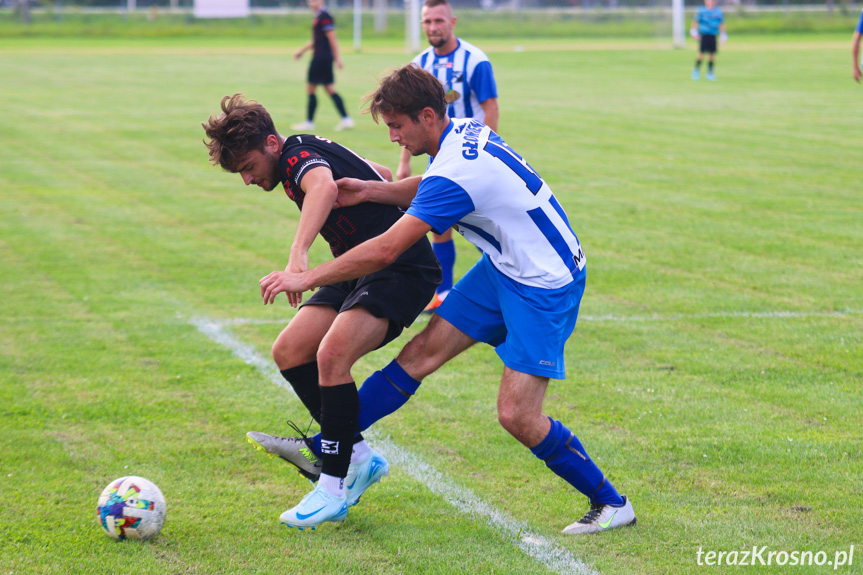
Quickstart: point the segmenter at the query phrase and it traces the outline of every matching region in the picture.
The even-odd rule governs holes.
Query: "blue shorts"
[[[572,284],[559,289],[543,289],[518,283],[498,271],[487,256],[483,256],[452,289],[436,313],[471,338],[492,345],[506,366],[513,370],[538,376],[559,379],[565,379],[564,346],[575,327],[580,303],[585,287],[586,269],[582,270]]]

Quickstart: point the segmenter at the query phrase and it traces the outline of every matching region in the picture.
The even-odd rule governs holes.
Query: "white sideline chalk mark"
[[[514,520],[484,502],[470,490],[459,485],[412,453],[396,445],[389,437],[383,438],[368,429],[363,435],[373,440],[377,448],[385,454],[390,462],[398,465],[414,479],[424,484],[434,493],[442,497],[457,510],[468,515],[482,517],[525,553],[551,570],[564,575],[599,575],[599,573],[565,549],[556,545],[551,541],[530,531],[527,524]],[[239,340],[223,328],[224,324],[253,323],[235,320],[219,322],[206,318],[196,317],[189,320],[199,331],[215,342],[230,350],[235,356],[254,367],[271,382],[293,393],[293,389],[284,380],[271,362],[261,357],[253,347]]]
[[[579,315],[578,322],[611,322],[626,323],[675,321],[699,319],[744,319],[748,318],[765,319],[825,318],[863,315],[863,310],[845,309],[847,310],[818,312],[769,311],[763,312],[726,312],[683,314],[618,315],[611,314],[603,315]],[[247,325],[288,324],[290,318],[272,319],[236,318],[225,322],[221,325]],[[428,316],[420,316],[415,323],[426,321]]]
[[[376,447],[386,455],[390,462],[399,465],[413,478],[426,486],[430,491],[442,497],[461,513],[484,518],[493,527],[502,532],[506,537],[514,540],[516,546],[549,569],[559,573],[583,575],[599,575],[599,573],[565,549],[558,546],[544,537],[531,532],[527,524],[513,519],[483,501],[470,490],[459,485],[413,454],[395,445],[389,437],[383,438],[373,433]]]

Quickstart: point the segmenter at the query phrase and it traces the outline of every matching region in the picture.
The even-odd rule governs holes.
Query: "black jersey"
[[[305,197],[300,185],[303,177],[312,167],[324,166],[330,169],[334,180],[344,177],[383,181],[382,176],[359,155],[335,142],[319,136],[305,134],[291,136],[286,140],[279,162],[280,178],[287,194],[302,210]],[[403,212],[394,206],[372,203],[362,203],[354,206],[333,209],[326,220],[320,234],[328,242],[333,256],[337,257],[353,247],[386,231],[402,216]]]
[[[336,29],[334,19],[327,10],[323,8],[316,13],[312,23],[313,43],[313,59],[333,59],[333,54],[329,40],[326,35],[326,32]]]

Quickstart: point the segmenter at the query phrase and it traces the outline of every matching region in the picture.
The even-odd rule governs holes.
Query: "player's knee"
[[[516,438],[523,436],[527,430],[528,424],[528,420],[516,404],[512,403],[499,403],[498,408],[498,421],[503,428]]]
[[[351,379],[350,370],[352,363],[338,348],[324,344],[319,347],[317,351],[316,358],[318,363],[319,377],[321,385],[335,385],[348,382]]]
[[[274,341],[271,349],[271,353],[274,361],[279,370],[285,370],[315,361],[315,354],[314,350],[308,350],[300,345],[289,345],[288,338],[280,337]]]

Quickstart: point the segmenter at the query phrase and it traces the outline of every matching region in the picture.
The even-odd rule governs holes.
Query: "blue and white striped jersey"
[[[498,96],[491,63],[484,52],[466,41],[458,39],[458,47],[448,54],[437,56],[432,46],[421,53],[411,61],[436,76],[447,93],[449,105],[447,114],[452,118],[473,118],[484,123],[485,115],[480,103]]]
[[[548,186],[535,171],[490,128],[473,120],[453,119],[442,136],[440,149],[423,175],[415,199],[406,212],[428,223],[438,234],[454,225],[465,238],[487,254],[496,269],[516,282],[533,287],[555,289],[567,286],[585,265],[585,255],[563,209]]]
[[[724,21],[724,14],[719,8],[709,9],[703,6],[697,10],[695,18],[698,24],[698,33],[701,35],[719,35],[720,26]]]

